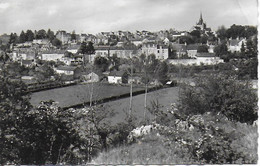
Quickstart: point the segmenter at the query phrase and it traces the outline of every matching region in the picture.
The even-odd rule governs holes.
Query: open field
[[[170,87],[172,88],[168,88],[162,89],[148,93],[147,98],[147,105],[148,109],[150,107],[151,109],[151,102],[153,101],[157,101],[158,99],[159,106],[160,104],[162,110],[166,110],[166,109],[171,107],[171,103],[177,102],[178,98],[178,93],[179,87]],[[120,122],[124,122],[127,116],[129,108],[129,98],[125,98],[121,99],[105,103],[102,105],[108,109],[112,109],[115,113],[113,117],[109,119],[111,121],[112,125]],[[133,97],[133,101],[132,110],[133,116],[137,118],[136,121],[138,123],[144,120],[144,102],[145,96],[146,95],[142,94]],[[153,118],[149,112],[148,110],[145,115],[149,118]]]
[[[100,99],[109,98],[109,97],[122,95],[130,92],[130,88],[127,86],[112,85],[108,84],[103,84],[95,83],[92,89],[92,84],[83,84],[71,86],[60,88],[53,89],[37,92],[32,93],[31,95],[31,99],[30,101],[33,106],[37,106],[41,101],[45,101],[52,100],[56,101],[60,107],[67,107],[80,104],[85,102],[89,102],[90,101],[91,91],[93,91],[93,101],[100,100]],[[133,92],[141,90],[145,89],[144,88],[140,87],[133,87]]]

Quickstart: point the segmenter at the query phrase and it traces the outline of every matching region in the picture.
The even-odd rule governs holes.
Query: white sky
[[[21,31],[29,29],[34,30],[47,29],[49,28],[55,31],[60,30],[65,30],[71,33],[74,29],[78,33],[91,33],[95,34],[104,31],[130,30],[128,31],[143,30],[155,31],[173,28],[180,30],[188,30],[199,20],[200,11],[202,11],[203,17],[209,27],[215,30],[222,25],[228,28],[231,24],[250,25],[257,25],[258,16],[257,9],[258,4],[257,0],[0,0],[0,34],[6,33],[15,32],[19,35]]]

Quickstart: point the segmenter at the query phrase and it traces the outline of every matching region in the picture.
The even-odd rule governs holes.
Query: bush
[[[206,112],[223,113],[229,120],[233,120],[242,122],[251,123],[257,119],[257,97],[256,92],[254,92],[249,82],[244,82],[238,81],[236,77],[226,75],[222,74],[212,74],[200,76],[195,79],[195,86],[186,85],[182,86],[179,99],[180,99],[179,105],[180,109],[187,115],[192,114],[202,114]]]

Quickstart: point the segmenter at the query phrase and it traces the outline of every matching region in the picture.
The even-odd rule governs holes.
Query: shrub
[[[251,87],[251,84],[248,82],[244,82],[238,81],[235,77],[222,74],[211,74],[209,75],[200,76],[195,79],[195,86],[186,85],[182,86],[180,93],[180,100],[179,104],[180,110],[184,111],[186,115],[193,114],[202,114],[208,112],[221,113],[228,117],[228,119],[242,122],[251,123],[257,119],[257,96]]]

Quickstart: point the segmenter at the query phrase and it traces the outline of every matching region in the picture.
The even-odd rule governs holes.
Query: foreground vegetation
[[[144,119],[142,123],[137,123],[136,118],[129,113],[124,122],[113,125],[109,121],[114,114],[113,110],[106,107],[94,105],[77,110],[73,109],[62,109],[53,101],[42,102],[38,107],[32,107],[29,101],[29,97],[21,94],[26,87],[21,81],[13,80],[7,77],[1,77],[0,82],[0,162],[2,164],[80,164],[92,163],[99,164],[105,163],[114,164],[221,164],[255,164],[257,160],[257,127],[256,122],[257,118],[257,95],[248,82],[238,80],[237,77],[224,74],[206,74],[196,77],[194,86],[188,85],[181,86],[178,104],[172,104],[172,108],[166,109],[157,101],[152,102],[147,110],[152,115],[150,119]],[[137,128],[142,128],[142,132],[136,134]]]
[[[134,139],[131,139],[131,143],[112,149],[107,152],[103,152],[91,162],[97,164],[193,164],[254,164],[258,161],[257,152],[257,138],[258,140],[257,126],[252,124],[257,118],[257,99],[256,92],[250,89],[251,84],[238,82],[236,78],[225,75],[213,74],[197,78],[194,86],[186,85],[182,87],[180,95],[180,100],[179,104],[166,111],[158,107],[158,105],[154,105],[153,110],[156,110],[155,118],[153,122],[147,124],[160,125],[161,127],[139,132],[138,134],[133,135]]]
[[[257,152],[257,141],[258,137],[257,128],[258,127],[238,122],[232,122],[228,120],[223,116],[215,116],[209,112],[202,115],[191,116],[189,120],[178,122],[176,120],[170,123],[171,127],[164,130],[154,130],[148,134],[139,136],[131,145],[123,145],[110,150],[107,152],[103,152],[90,163],[97,164],[256,164],[258,159]],[[193,127],[184,128],[184,123]]]

